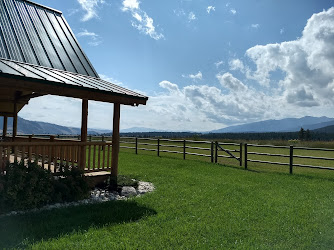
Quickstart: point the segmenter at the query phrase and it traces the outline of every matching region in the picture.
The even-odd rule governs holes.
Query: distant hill
[[[290,132],[299,131],[301,127],[312,130],[324,127],[330,125],[334,125],[334,118],[329,118],[324,116],[322,117],[316,117],[307,116],[300,118],[289,118],[278,120],[268,120],[257,122],[240,125],[228,127],[216,130],[210,131],[210,133],[254,133],[275,132]]]
[[[315,129],[314,132],[326,133],[330,134],[334,134],[334,125],[330,125],[330,126],[323,127],[318,129]]]
[[[131,127],[133,128],[123,129],[119,132],[124,133],[136,133],[151,132],[158,132],[159,130],[149,128],[141,127]]]
[[[55,134],[70,135],[81,134],[81,128],[67,127],[53,124],[44,122],[29,121],[20,117],[18,117],[18,134]],[[110,130],[92,129],[88,129],[88,134],[99,134],[111,132]],[[8,132],[12,132],[12,118],[8,118]],[[3,125],[3,117],[0,117],[0,129],[2,133]]]

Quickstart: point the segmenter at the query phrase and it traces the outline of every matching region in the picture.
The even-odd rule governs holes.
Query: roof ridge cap
[[[42,8],[50,10],[56,12],[60,14],[62,14],[62,12],[53,8],[37,3],[30,0],[22,0],[25,2],[35,5],[39,7],[43,7]]]

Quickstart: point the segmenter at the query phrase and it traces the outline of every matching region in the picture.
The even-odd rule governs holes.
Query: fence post
[[[247,160],[248,162],[247,155],[247,143],[245,143],[244,146],[245,150],[244,154],[245,154],[244,164],[246,171],[247,169]]]
[[[91,143],[92,139],[92,135],[89,136],[89,140]]]
[[[290,145],[290,164],[289,162],[290,170],[290,174],[294,173],[293,172],[293,145]]]
[[[240,143],[240,154],[239,158],[240,166],[242,166],[242,157],[243,159],[242,155],[243,157],[243,152],[242,147],[243,149],[243,145],[244,144]]]
[[[214,143],[215,142],[211,141],[211,163],[215,162],[214,161]]]
[[[160,156],[160,140],[158,137],[157,141],[158,145],[157,143],[157,155]]]
[[[135,141],[135,153],[138,154],[138,139],[136,136]]]
[[[183,143],[183,158],[185,161],[186,157],[186,140],[184,140]]]
[[[102,141],[104,141],[104,135],[102,135],[101,140]]]
[[[215,163],[219,162],[218,161],[218,143],[216,140],[215,145]]]

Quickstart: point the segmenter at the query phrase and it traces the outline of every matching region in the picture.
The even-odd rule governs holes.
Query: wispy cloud
[[[182,77],[187,78],[189,78],[196,81],[197,80],[202,80],[202,78],[203,76],[201,71],[200,70],[197,74],[193,74],[185,75],[183,73]]]
[[[261,26],[258,24],[251,24],[251,27],[255,29],[257,29]]]
[[[283,28],[280,29],[280,34],[282,35],[285,31],[285,29]]]
[[[97,34],[93,32],[89,32],[89,31],[85,29],[84,28],[81,32],[77,33],[77,37],[85,37],[89,38],[88,44],[92,46],[97,46],[101,44],[103,42],[100,36]]]
[[[189,22],[193,21],[197,19],[196,15],[192,12],[190,12],[188,16],[188,18]]]
[[[237,12],[234,8],[231,8],[230,11],[234,16]]]
[[[211,11],[215,11],[215,7],[213,6],[208,6],[207,8],[207,12],[209,15]]]
[[[215,63],[216,68],[217,68],[221,67],[219,66],[225,63],[223,61],[219,61]]]
[[[133,27],[134,27],[141,32],[147,35],[156,40],[158,40],[164,38],[163,34],[157,32],[155,27],[153,18],[149,17],[146,12],[141,9],[140,6],[140,2],[137,0],[124,0],[122,3],[123,6],[122,9],[123,12],[130,12],[132,16],[133,20],[131,20],[131,23]]]
[[[123,84],[122,82],[117,80],[112,77],[102,74],[99,74],[100,78],[111,83],[118,85],[123,85]]]
[[[97,18],[99,17],[97,11],[98,6],[103,4],[106,2],[103,0],[77,0],[78,2],[81,6],[84,11],[86,11],[86,13],[81,20],[83,21],[87,21],[93,18]]]

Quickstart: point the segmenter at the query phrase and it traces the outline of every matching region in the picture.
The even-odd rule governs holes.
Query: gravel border
[[[58,203],[44,206],[44,207],[21,211],[12,211],[6,214],[0,215],[0,218],[7,217],[14,215],[21,215],[29,213],[33,213],[55,209],[62,208],[72,207],[82,205],[101,203],[103,202],[119,200],[126,200],[135,197],[139,197],[149,192],[153,192],[155,188],[152,183],[148,182],[139,181],[137,189],[127,186],[122,187],[121,194],[115,191],[111,192],[107,190],[96,188],[92,190],[89,198],[80,201],[72,202]],[[133,189],[133,193],[124,192],[122,191],[126,189]]]

